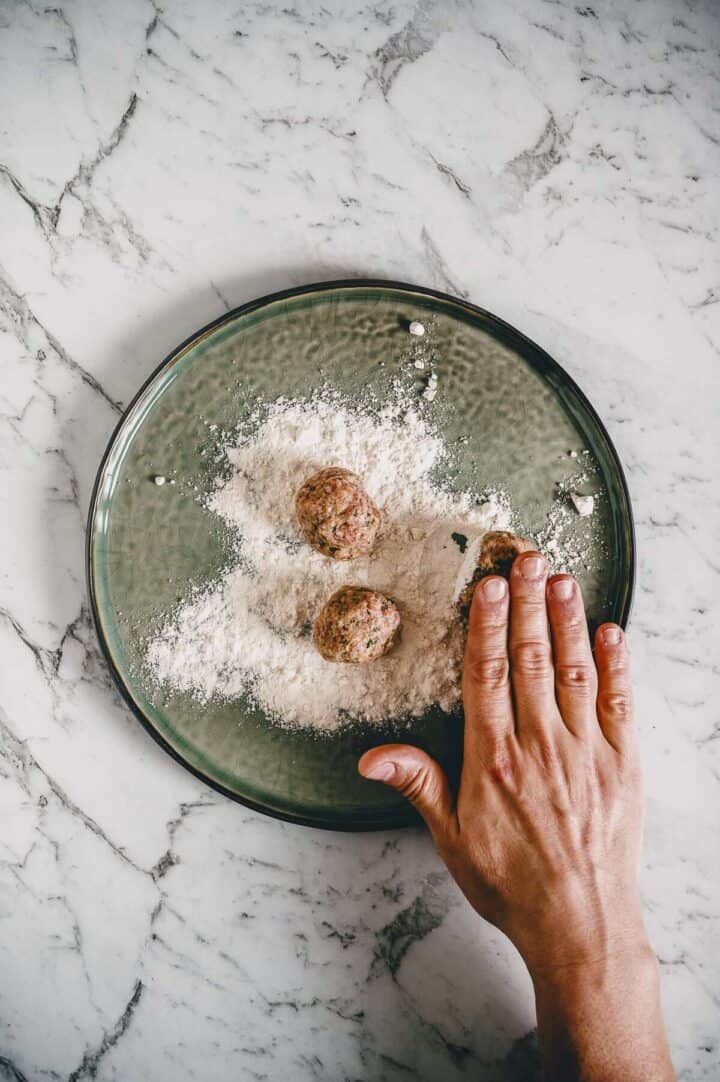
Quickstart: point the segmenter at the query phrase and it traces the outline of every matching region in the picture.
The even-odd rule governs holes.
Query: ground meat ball
[[[508,579],[514,559],[521,553],[535,549],[533,542],[507,531],[490,531],[483,536],[475,570],[472,577],[459,596],[458,605],[463,616],[468,616],[475,587],[480,580],[490,575],[500,575]]]
[[[314,475],[303,484],[296,497],[297,514],[304,535],[309,544],[323,554],[337,560],[349,560],[368,555],[372,551],[381,519],[380,512],[362,487],[360,478],[349,470],[339,467],[329,467]]]
[[[382,593],[363,587],[343,586],[331,596],[317,617],[313,628],[313,641],[318,651],[326,660],[335,662],[364,663],[374,661],[388,653],[399,638],[400,624],[400,614],[394,602]]]

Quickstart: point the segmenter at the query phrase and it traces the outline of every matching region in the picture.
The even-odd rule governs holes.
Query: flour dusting
[[[506,500],[496,496],[480,504],[473,493],[452,493],[432,479],[437,467],[447,461],[448,452],[439,434],[418,410],[396,401],[377,411],[348,405],[330,394],[299,401],[280,400],[253,416],[225,449],[229,477],[219,482],[207,502],[208,511],[218,515],[236,534],[236,560],[215,585],[183,602],[148,646],[147,661],[156,681],[174,690],[194,693],[199,699],[251,697],[277,723],[329,731],[352,719],[373,722],[421,715],[434,704],[450,711],[459,701],[463,635],[455,604],[467,562],[462,553],[488,530],[508,527],[511,515]],[[372,556],[339,563],[318,554],[303,541],[295,516],[295,492],[311,474],[327,466],[341,466],[356,472],[384,517]],[[363,666],[327,662],[316,652],[310,637],[313,619],[331,593],[343,584],[369,586],[391,596],[402,611],[402,642],[385,658]]]

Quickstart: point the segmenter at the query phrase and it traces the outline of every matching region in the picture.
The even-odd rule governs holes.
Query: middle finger
[[[547,561],[540,553],[531,552],[519,556],[513,564],[510,576],[511,604],[510,627],[510,662],[512,686],[515,700],[517,729],[520,740],[542,731],[546,733],[556,727],[560,720],[554,692],[554,679],[546,600]]]

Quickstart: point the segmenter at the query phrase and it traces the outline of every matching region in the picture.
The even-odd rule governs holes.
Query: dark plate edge
[[[628,483],[615,446],[601,418],[583,391],[561,365],[533,341],[510,324],[479,306],[441,291],[393,280],[357,278],[329,281],[294,287],[268,294],[230,310],[192,334],[170,351],[146,379],[123,412],[111,434],[97,470],[88,510],[85,546],[86,588],[97,639],[113,680],[122,698],[145,730],[166,753],[202,782],[221,794],[250,809],[280,820],[305,826],[348,832],[378,831],[417,825],[419,817],[409,805],[375,815],[356,817],[343,821],[318,815],[306,816],[275,808],[239,795],[187,762],[151,724],[132,698],[116,668],[102,632],[93,575],[92,557],[98,496],[106,464],[116,440],[129,414],[162,370],[191,345],[228,322],[268,304],[288,299],[298,295],[335,289],[372,288],[396,289],[434,298],[460,307],[503,330],[504,335],[522,342],[527,353],[538,358],[546,370],[550,370],[572,391],[600,432],[618,476],[626,509],[630,546],[627,593],[616,619],[623,628],[627,627],[634,599],[637,566],[636,533]]]

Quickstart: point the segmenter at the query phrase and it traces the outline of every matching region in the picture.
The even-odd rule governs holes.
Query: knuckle
[[[506,749],[500,746],[495,746],[488,754],[486,761],[486,768],[489,775],[495,783],[501,787],[508,789],[513,786],[515,772],[515,768],[513,759]]]
[[[598,700],[598,706],[600,710],[605,716],[614,721],[621,722],[625,722],[631,720],[632,716],[632,702],[630,694],[624,691],[605,691],[600,694]]]
[[[473,593],[474,603],[474,612],[471,612],[471,625],[490,630],[499,629],[507,624],[507,615],[505,609],[506,598],[494,599],[489,599],[485,591],[482,587],[482,583],[488,580],[483,580],[477,584]]]
[[[521,579],[513,594],[513,601],[518,600],[521,613],[527,618],[534,619],[538,616],[546,617],[547,611],[547,604],[545,592],[545,584],[540,582],[530,585]]]
[[[606,655],[603,660],[604,670],[612,675],[623,675],[628,673],[629,669],[628,658],[622,651],[616,651],[610,655]]]
[[[554,617],[564,633],[574,633],[574,637],[578,637],[587,630],[587,626],[586,619],[583,612],[578,612],[573,609],[564,608]]]
[[[556,682],[560,687],[589,692],[595,681],[595,671],[590,665],[583,663],[574,664],[556,664],[555,669]]]
[[[550,670],[551,660],[549,645],[538,641],[523,641],[515,644],[512,649],[512,664],[513,670],[524,676],[546,676]]]
[[[499,690],[508,682],[509,667],[507,658],[500,656],[487,657],[479,656],[474,656],[469,659],[470,676],[479,685],[488,690]]]
[[[421,766],[416,768],[406,775],[399,786],[400,792],[410,801],[414,803],[428,797],[432,789],[432,780],[429,772],[426,768]]]

